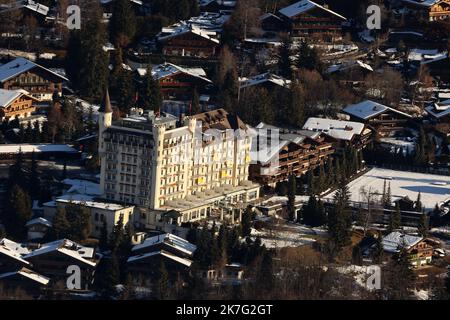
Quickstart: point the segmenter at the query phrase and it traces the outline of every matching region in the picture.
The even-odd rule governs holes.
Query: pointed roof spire
[[[111,106],[109,92],[108,87],[105,92],[105,95],[100,107],[99,112],[104,113],[112,113],[113,111]]]

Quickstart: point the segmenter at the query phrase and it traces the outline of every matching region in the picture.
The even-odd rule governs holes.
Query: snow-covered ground
[[[378,168],[373,168],[365,174],[349,183],[349,189],[351,193],[351,201],[358,202],[365,201],[360,192],[362,188],[371,189],[372,193],[378,192],[381,195],[383,191],[383,187],[385,180],[391,187],[392,201],[407,196],[412,200],[416,200],[418,193],[421,192],[421,200],[423,205],[427,210],[431,210],[435,207],[436,203],[444,202],[450,199],[450,176],[438,175],[393,170]],[[331,193],[324,198],[327,199],[332,199],[335,193]]]

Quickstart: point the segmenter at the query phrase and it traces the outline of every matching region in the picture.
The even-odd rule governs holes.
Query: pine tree
[[[361,248],[359,245],[355,245],[352,250],[352,264],[358,265],[362,265],[362,255]]]
[[[258,288],[262,290],[266,294],[270,293],[273,289],[275,280],[274,277],[273,259],[270,253],[264,250],[261,264],[256,276],[258,285]]]
[[[125,236],[124,232],[123,215],[121,214],[118,221],[114,227],[112,232],[110,236],[110,239],[109,244],[112,251],[117,252],[121,246],[123,241],[124,241]]]
[[[421,200],[421,192],[419,191],[417,198],[414,204],[414,207],[417,212],[422,212],[423,208],[423,206]]]
[[[294,221],[296,216],[296,212],[295,201],[297,188],[296,183],[296,179],[295,175],[290,175],[289,180],[288,199],[287,208],[289,219],[289,221]]]
[[[429,227],[427,214],[423,213],[422,213],[420,217],[418,228],[418,232],[422,237],[426,237],[427,236]]]
[[[400,207],[398,203],[396,203],[395,211],[391,213],[389,221],[388,231],[391,232],[400,228],[401,224],[401,214]]]
[[[88,209],[83,205],[77,205],[70,203],[65,207],[67,220],[69,221],[70,227],[68,233],[68,237],[72,240],[79,242],[85,240],[90,236],[91,232],[91,216]]]
[[[104,251],[108,249],[109,248],[108,235],[107,225],[106,221],[103,221],[102,228],[100,234],[99,244],[100,250]]]
[[[149,67],[147,68],[147,72],[143,86],[141,90],[140,99],[140,103],[141,107],[145,110],[151,110],[157,113],[161,111],[163,101],[158,80],[153,78],[151,65],[149,63]]]
[[[199,101],[199,97],[196,87],[193,92],[193,97],[191,103],[191,115],[195,115],[201,112],[200,102]]]
[[[282,44],[279,50],[278,67],[278,71],[279,75],[287,79],[291,79],[292,78],[292,74],[291,59],[290,60],[291,52],[291,41],[289,36],[284,36]]]
[[[112,16],[109,23],[112,43],[119,47],[126,47],[132,40],[136,32],[136,18],[132,7],[130,1],[126,0],[115,0],[113,8]]]
[[[351,229],[352,223],[351,214],[351,210],[349,206],[350,197],[350,193],[347,185],[344,179],[341,179],[339,186],[334,196],[334,207],[330,212],[328,218],[328,227],[330,235],[330,240],[333,242],[337,252],[345,246],[349,244],[351,235]]]
[[[297,60],[297,66],[299,69],[316,70],[320,72],[322,68],[320,58],[315,48],[310,47],[306,41],[302,41],[301,45],[300,46],[298,55]]]
[[[251,232],[252,220],[252,215],[253,215],[250,208],[247,208],[244,213],[242,217],[242,223],[241,221],[242,231],[242,236],[245,237],[250,236]]]
[[[414,287],[414,283],[416,278],[412,267],[409,255],[406,249],[402,246],[399,250],[399,252],[394,255],[391,261],[383,273],[385,275],[385,279],[383,282],[383,289],[390,300],[405,300],[411,297],[411,292]]]
[[[380,264],[383,262],[384,252],[384,248],[382,242],[382,237],[381,233],[378,233],[373,251],[372,252],[372,258],[374,263],[376,264]]]
[[[32,218],[31,204],[31,200],[28,194],[19,185],[14,185],[8,195],[7,200],[7,207],[4,209],[6,218],[2,220],[6,228],[8,235],[14,239],[20,240],[25,238],[26,232],[25,223]]]
[[[70,231],[70,224],[67,218],[66,211],[64,207],[59,207],[57,210],[53,220],[52,232],[54,236],[54,240],[63,239],[63,238],[67,238]]]

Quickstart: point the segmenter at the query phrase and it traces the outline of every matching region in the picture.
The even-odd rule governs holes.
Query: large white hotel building
[[[179,119],[169,114],[156,115],[152,112],[148,113],[138,112],[116,121],[112,121],[112,111],[108,94],[99,111],[99,153],[101,160],[101,188],[104,198],[116,202],[136,205],[143,209],[142,220],[144,225],[154,226],[168,214],[179,223],[200,220],[207,217],[213,208],[226,204],[244,204],[259,198],[259,186],[248,180],[252,139],[247,126],[237,116],[232,115],[221,109]]]

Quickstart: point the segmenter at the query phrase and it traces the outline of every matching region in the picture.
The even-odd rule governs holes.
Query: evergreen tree
[[[306,41],[302,41],[301,45],[300,46],[298,55],[297,60],[297,66],[299,69],[316,70],[320,72],[322,68],[320,58],[315,48],[310,47]]]
[[[291,39],[289,36],[285,36],[279,50],[278,65],[278,71],[279,75],[287,79],[291,79],[292,77],[292,69],[290,55],[291,57]]]
[[[420,217],[418,228],[418,230],[419,234],[423,237],[425,237],[427,236],[429,227],[427,214],[423,213],[422,213]]]
[[[289,180],[288,195],[287,212],[288,210],[289,221],[294,221],[296,217],[296,211],[295,202],[297,186],[296,185],[296,179],[295,175],[290,175]]]
[[[52,232],[54,236],[53,240],[64,239],[62,238],[67,238],[70,231],[70,224],[67,218],[66,212],[65,208],[61,207],[60,206],[57,210],[53,220]]]
[[[104,251],[108,249],[109,248],[108,235],[107,225],[106,221],[103,221],[102,227],[100,235],[99,244],[100,250]]]
[[[423,208],[423,206],[421,200],[421,193],[419,190],[419,194],[418,192],[417,198],[414,204],[414,207],[417,212],[422,212]]]
[[[388,231],[391,232],[400,228],[401,224],[401,214],[400,207],[398,203],[396,203],[395,211],[391,213],[389,221]]]
[[[382,242],[382,237],[381,233],[378,233],[375,244],[374,249],[372,252],[372,258],[374,263],[377,264],[381,264],[383,261],[384,252],[384,248]]]
[[[362,265],[362,254],[360,245],[355,245],[352,250],[352,264],[358,265]]]
[[[150,63],[147,69],[147,72],[143,86],[140,96],[140,103],[141,107],[145,110],[151,110],[155,112],[160,112],[162,108],[162,103],[163,101],[158,80],[153,78],[152,71]]]
[[[330,235],[330,240],[333,242],[336,249],[338,251],[350,243],[352,221],[351,216],[351,210],[349,206],[350,197],[350,193],[346,184],[345,180],[341,179],[339,186],[334,196],[334,206],[330,212],[328,218],[328,227]]]
[[[136,32],[136,18],[132,7],[130,1],[126,0],[116,0],[114,3],[112,15],[109,24],[112,42],[119,47],[124,47],[128,45],[132,40]]]
[[[91,216],[88,209],[82,205],[77,205],[70,203],[65,207],[67,220],[69,221],[70,227],[68,233],[68,238],[75,241],[79,242],[85,240],[90,236],[91,232]]]
[[[275,279],[274,278],[274,274],[273,261],[272,257],[270,253],[266,251],[264,251],[261,264],[256,277],[258,285],[258,288],[262,290],[266,294],[272,291],[274,286]]]
[[[1,220],[5,226],[7,232],[9,236],[15,239],[21,240],[25,238],[26,232],[25,223],[32,218],[31,204],[31,200],[28,194],[19,185],[14,185],[8,195],[7,200],[7,206],[4,210],[5,218]]]
[[[403,300],[410,299],[412,292],[413,287],[414,289],[415,275],[411,263],[409,255],[405,247],[401,247],[398,253],[395,254],[385,270],[382,274],[385,275],[382,288],[383,288],[389,300]]]
[[[123,242],[125,237],[123,219],[123,214],[121,214],[118,221],[114,227],[110,237],[109,245],[112,251],[117,252],[118,252]]]
[[[201,109],[199,100],[199,96],[196,88],[195,88],[193,93],[193,97],[191,103],[191,115],[195,115],[200,113],[201,111]]]
[[[242,236],[245,237],[250,236],[251,232],[252,220],[252,215],[253,215],[250,208],[247,208],[244,213],[242,217],[242,223],[241,221],[242,231]]]

